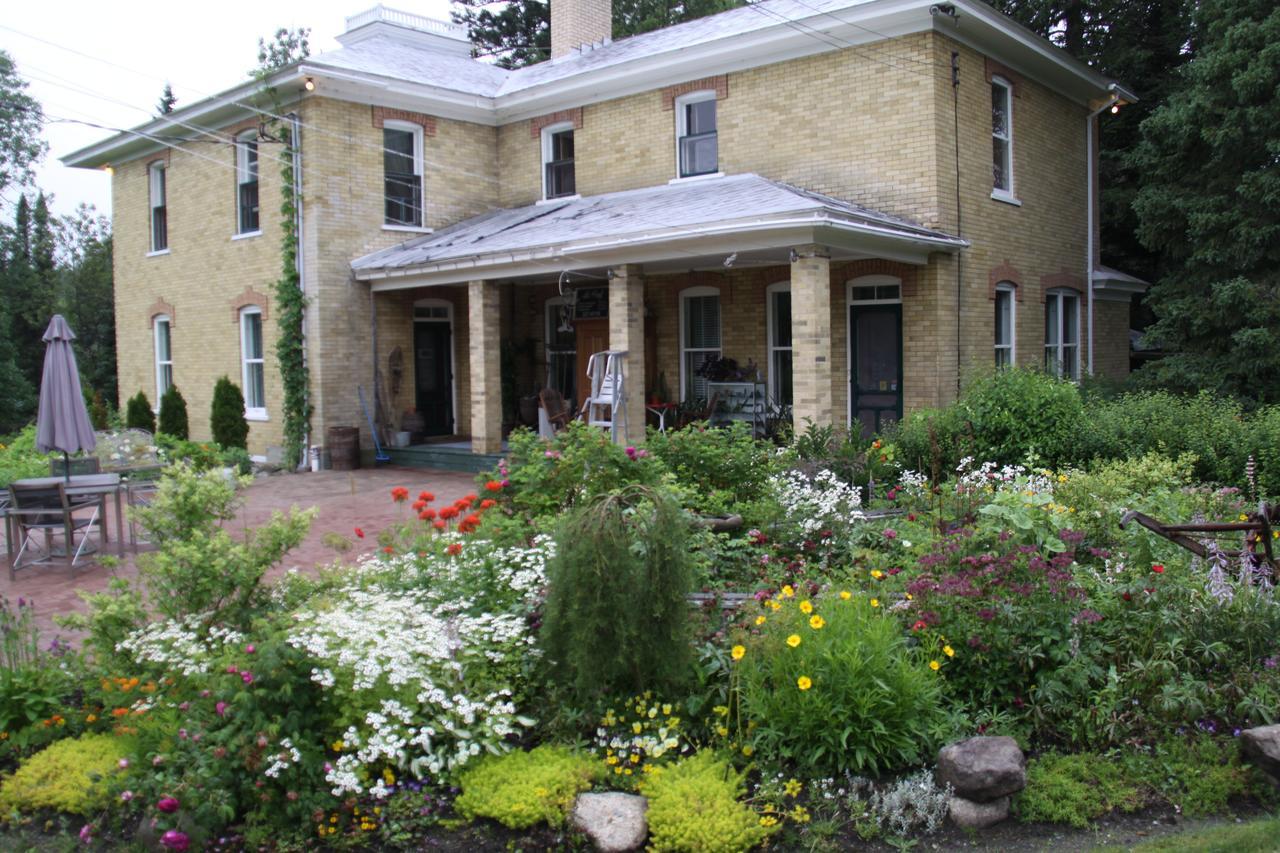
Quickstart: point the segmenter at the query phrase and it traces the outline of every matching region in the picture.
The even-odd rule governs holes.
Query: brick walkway
[[[435,493],[437,507],[476,491],[474,475],[448,471],[382,467],[345,472],[332,471],[261,477],[243,492],[244,504],[239,516],[227,525],[233,533],[268,522],[273,511],[316,506],[319,510],[308,536],[268,577],[276,576],[291,568],[312,572],[335,561],[335,552],[321,542],[326,533],[341,533],[356,544],[344,557],[347,562],[376,549],[376,531],[408,514],[408,508],[392,502],[389,491],[396,486],[406,486],[414,496],[423,489]],[[76,591],[102,591],[113,574],[98,563],[83,563],[73,573],[59,562],[20,571],[15,582],[10,581],[4,554],[0,550],[0,593],[14,603],[20,596],[35,602],[42,640],[46,644],[55,634],[68,635],[53,625],[52,616],[85,609]],[[137,575],[133,554],[126,554],[114,573],[132,581]],[[115,539],[114,504],[108,502],[108,534]],[[360,526],[367,535],[362,541],[354,538],[353,529]],[[114,554],[115,542],[109,544],[107,554]]]

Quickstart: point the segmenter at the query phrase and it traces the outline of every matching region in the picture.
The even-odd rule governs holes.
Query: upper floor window
[[[689,94],[676,99],[675,106],[677,129],[678,176],[682,178],[715,173],[719,170],[717,132],[716,99],[714,90]]]
[[[423,228],[423,145],[422,128],[416,124],[386,121],[383,130],[385,215],[384,225]]]
[[[682,400],[707,400],[707,379],[699,374],[705,363],[718,360],[721,356],[721,335],[720,294],[717,288],[704,286],[685,289],[680,295],[681,353],[680,375]]]
[[[173,384],[173,366],[171,344],[171,318],[166,315],[158,315],[153,318],[153,329],[155,361],[156,395],[156,405],[158,409],[160,400]]]
[[[1013,163],[1012,86],[1001,78],[995,77],[991,83],[993,162],[993,190],[994,194],[1012,197],[1014,192]]]
[[[237,203],[237,233],[242,235],[260,231],[259,204],[259,171],[257,130],[245,132],[236,138],[235,149],[236,155]]]
[[[572,124],[566,123],[544,128],[541,133],[544,186],[544,198],[548,199],[572,195],[576,193],[574,157],[574,130]]]
[[[1075,291],[1055,290],[1046,294],[1045,307],[1045,370],[1062,378],[1079,380],[1079,296]]]
[[[254,306],[249,306],[241,310],[240,321],[243,384],[246,417],[259,418],[266,418],[263,333],[261,308]]]
[[[995,363],[996,367],[1009,367],[1015,363],[1015,313],[1016,307],[1014,285],[1007,282],[1002,282],[996,286],[994,308],[994,341]]]
[[[151,252],[161,252],[168,249],[167,234],[166,166],[161,160],[151,164],[148,168],[149,185]]]

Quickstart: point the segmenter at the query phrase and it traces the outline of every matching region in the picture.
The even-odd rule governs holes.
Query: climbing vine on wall
[[[307,300],[303,291],[297,262],[299,245],[298,211],[301,200],[297,190],[294,140],[291,127],[286,125],[275,130],[279,141],[283,143],[284,155],[281,159],[281,176],[282,274],[276,285],[277,320],[278,328],[276,351],[284,394],[284,419],[283,426],[286,462],[288,467],[296,466],[302,459],[310,426],[309,373],[305,357],[304,314]]]

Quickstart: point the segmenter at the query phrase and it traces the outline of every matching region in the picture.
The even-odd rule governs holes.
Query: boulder
[[[1244,758],[1278,781],[1280,781],[1280,724],[1247,729],[1241,732],[1241,747]]]
[[[647,800],[641,796],[615,792],[605,793],[585,793],[578,796],[572,812],[572,823],[587,836],[600,853],[621,853],[641,848],[648,834],[646,814]]]
[[[938,756],[936,778],[939,786],[951,785],[956,796],[979,803],[988,802],[1021,791],[1026,785],[1025,756],[1012,737],[975,737],[943,747]]]
[[[953,795],[949,800],[949,817],[956,826],[965,829],[983,829],[1006,819],[1010,809],[1010,797],[1003,796],[989,802],[981,803]]]

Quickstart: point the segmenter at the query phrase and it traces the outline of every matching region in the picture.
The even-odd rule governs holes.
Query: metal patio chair
[[[53,544],[55,534],[62,534],[66,566],[74,569],[89,546],[91,529],[97,525],[99,543],[102,537],[103,502],[73,503],[67,496],[64,482],[25,484],[18,482],[9,485],[10,501],[7,515],[13,539],[10,544],[10,578],[14,579],[17,570],[41,563],[51,562],[56,555]],[[36,541],[36,536],[43,533],[43,550]],[[39,555],[22,560],[29,550]],[[16,541],[17,554],[11,549]]]

